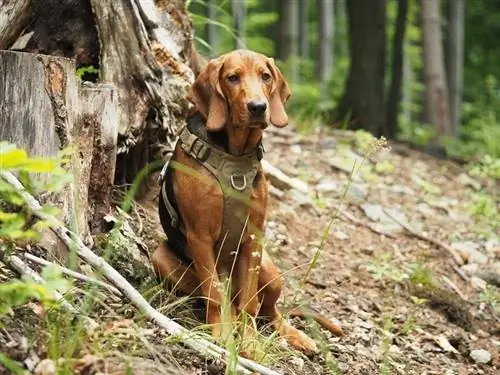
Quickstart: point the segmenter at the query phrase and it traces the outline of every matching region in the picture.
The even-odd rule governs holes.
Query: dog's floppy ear
[[[223,58],[217,58],[209,62],[201,71],[191,87],[187,97],[189,101],[193,103],[201,114],[206,118],[207,131],[218,131],[223,128],[227,120],[227,104],[226,99],[222,91],[219,80],[224,61]]]
[[[288,123],[288,117],[285,110],[285,104],[291,95],[291,91],[283,75],[276,65],[273,58],[268,58],[267,65],[270,70],[273,77],[273,81],[270,99],[270,120],[273,125],[277,127],[285,127]]]

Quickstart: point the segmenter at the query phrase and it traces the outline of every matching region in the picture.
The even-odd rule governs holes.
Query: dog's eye
[[[239,80],[239,76],[235,74],[232,74],[227,77],[228,80],[233,83],[237,83]]]
[[[265,72],[262,75],[262,79],[265,81],[269,81],[271,78],[270,74],[269,74]]]

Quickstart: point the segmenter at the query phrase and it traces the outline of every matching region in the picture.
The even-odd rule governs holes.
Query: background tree
[[[463,81],[463,53],[464,31],[465,27],[464,22],[465,4],[465,0],[448,1],[448,10],[447,57],[447,79],[449,92],[450,108],[450,119],[453,136],[458,134],[458,128],[461,117],[462,91]]]
[[[219,19],[218,15],[219,11],[218,6],[215,0],[207,0],[206,7],[206,15],[207,19],[205,32],[206,32],[207,42],[211,48],[210,56],[215,56],[218,49],[219,43],[219,28],[217,24]]]
[[[305,59],[309,58],[310,42],[308,26],[309,26],[309,2],[306,0],[299,0],[299,56]]]
[[[350,62],[349,74],[345,86],[345,91],[338,108],[337,120],[342,121],[350,116],[353,128],[364,128],[378,136],[388,134],[385,119],[384,92],[386,32],[386,0],[349,0],[347,4]]]
[[[298,56],[299,26],[298,28],[299,16],[298,12],[299,8],[299,4],[298,0],[279,0],[279,28],[280,32],[278,46],[278,55],[281,60],[285,61]],[[293,82],[297,82],[298,68],[296,64],[292,64],[290,78]]]
[[[334,52],[333,48],[334,38],[334,0],[317,0],[318,14],[318,46],[317,50],[318,52],[317,69],[318,79],[321,83],[325,83],[332,75],[334,64]]]
[[[440,27],[440,1],[432,0],[422,0],[422,15],[423,43],[425,92],[425,121],[435,127],[438,138],[442,139],[447,136],[451,136],[452,132],[450,120],[449,101],[444,64],[442,43]]]
[[[403,52],[406,28],[406,22],[408,14],[408,0],[399,0],[398,5],[397,16],[392,48],[392,68],[391,81],[387,98],[387,111],[386,115],[387,127],[387,136],[391,138],[395,138],[398,130],[398,117],[400,104],[402,93],[403,70],[404,62],[404,50]]]
[[[236,32],[236,48],[245,48],[246,45],[244,40],[245,38],[245,27],[246,9],[246,5],[244,1],[236,0],[232,0],[232,11],[234,22],[234,28]]]

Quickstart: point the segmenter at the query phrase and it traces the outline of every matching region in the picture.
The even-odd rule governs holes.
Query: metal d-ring
[[[231,175],[230,180],[231,180],[231,184],[234,189],[238,191],[244,191],[247,186],[246,176],[244,175],[240,175],[236,177],[243,177],[243,184],[238,186],[235,181],[235,175]]]

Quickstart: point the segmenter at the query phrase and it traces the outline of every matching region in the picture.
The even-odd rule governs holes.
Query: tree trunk
[[[33,0],[33,22],[30,31],[35,32],[25,51],[75,58],[77,68],[91,65],[98,69],[98,75],[94,75],[93,79],[112,84],[117,88],[120,111],[116,181],[120,185],[132,182],[138,172],[151,160],[163,158],[172,151],[177,129],[183,124],[188,104],[185,95],[194,78],[191,68],[197,62],[188,60],[197,56],[193,52],[191,23],[182,0],[164,0],[160,1],[132,0],[101,1],[97,0]]]
[[[0,0],[0,50],[9,48],[17,39],[29,22],[31,15],[31,0]]]
[[[447,79],[449,92],[450,112],[450,118],[452,133],[455,137],[458,133],[458,130],[461,118],[461,110],[463,82],[463,65],[464,57],[463,53],[464,45],[464,22],[465,0],[452,0],[448,2],[448,20],[447,61]]]
[[[349,39],[349,50],[351,63],[343,97],[337,110],[337,121],[350,120],[353,128],[358,129],[363,128],[378,136],[388,134],[385,122],[384,89],[385,61],[386,33],[386,0],[348,0],[347,5]]]
[[[299,0],[299,21],[298,19],[299,25],[299,56],[305,59],[309,58],[309,38],[308,25],[309,5],[307,0]]]
[[[232,0],[232,11],[234,23],[234,28],[236,32],[236,48],[240,49],[241,48],[245,48],[245,44],[244,40],[245,36],[245,26],[246,10],[246,6],[245,2],[238,0]]]
[[[80,113],[80,108],[90,108],[89,103],[85,101],[86,97],[80,97],[76,78],[74,62],[66,58],[6,51],[0,51],[0,71],[5,72],[0,77],[0,90],[4,95],[0,96],[0,132],[2,139],[15,144],[33,156],[56,157],[61,149],[70,146],[75,148],[67,170],[73,175],[73,182],[62,191],[47,197],[45,203],[55,204],[61,211],[60,220],[84,237],[88,236],[89,232],[88,222],[90,217],[89,210],[93,203],[89,204],[88,191],[91,184],[90,174],[91,162],[106,155],[105,150],[94,147],[94,132],[101,129],[95,125],[101,123],[98,119],[107,117],[109,125],[103,135],[103,144],[109,145],[116,142],[117,128],[117,116],[109,116],[117,111],[117,101],[107,106],[108,110],[104,112],[101,108],[86,109],[84,114]],[[42,239],[41,245],[47,248],[52,258],[67,259],[67,249],[53,236],[46,233]],[[105,173],[114,164],[112,159],[104,161],[110,165],[96,171],[93,181],[100,183],[106,182],[111,187],[112,172]],[[43,181],[44,175],[35,175],[37,181]]]
[[[279,57],[283,62],[290,58],[298,56],[298,31],[299,29],[298,24],[299,20],[298,7],[298,0],[280,0],[280,13],[279,11],[280,18],[279,22],[280,32],[280,37],[278,43],[278,53]],[[289,79],[293,82],[297,82],[298,71],[297,64],[292,64],[291,69],[291,73]]]
[[[218,6],[214,0],[207,0],[206,5],[206,15],[208,19],[206,26],[206,30],[207,42],[211,48],[210,53],[211,57],[216,56],[219,46],[219,41],[218,26],[214,22],[218,21],[219,17],[218,16]],[[210,21],[215,21],[211,23]]]
[[[319,41],[318,46],[318,57],[317,72],[318,80],[324,85],[328,79],[330,79],[333,71],[334,55],[333,49],[334,29],[334,4],[333,0],[318,0],[318,37]]]
[[[391,81],[387,101],[387,112],[386,117],[388,131],[387,136],[390,138],[395,138],[398,130],[398,117],[402,93],[404,51],[403,51],[406,27],[406,21],[408,14],[408,0],[399,0],[398,5],[398,10],[396,22],[396,26],[393,43],[392,54],[392,72]]]
[[[426,87],[425,94],[425,121],[435,127],[438,140],[440,140],[444,137],[452,135],[450,123],[449,100],[444,67],[442,41],[440,29],[440,13],[439,11],[440,1],[436,0],[422,0],[422,17],[423,39],[424,69],[424,79]]]
[[[340,59],[348,56],[348,38],[346,34],[347,27],[346,22],[346,7],[345,0],[335,0],[335,8],[334,12],[336,29],[334,33],[336,41],[335,44],[337,47],[335,53],[339,56],[336,58],[340,60]]]

